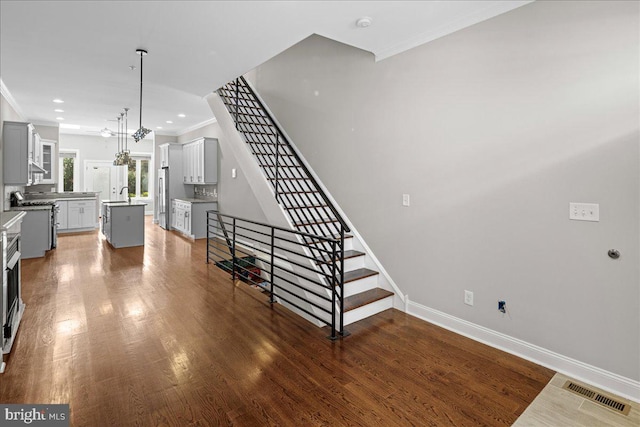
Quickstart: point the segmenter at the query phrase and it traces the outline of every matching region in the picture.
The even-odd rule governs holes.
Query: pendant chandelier
[[[139,128],[133,135],[133,137],[136,143],[145,138],[145,136],[152,131],[142,126],[142,101],[143,79],[143,56],[147,55],[148,51],[141,49],[137,49],[136,53],[140,55],[140,112],[139,110],[140,115]]]
[[[115,156],[113,164],[114,166],[118,166],[129,165],[131,161],[130,151],[128,149],[128,136],[127,132],[128,118],[127,119],[129,107],[128,109],[126,106],[117,118],[118,122],[118,130],[117,134],[118,138],[118,151]]]

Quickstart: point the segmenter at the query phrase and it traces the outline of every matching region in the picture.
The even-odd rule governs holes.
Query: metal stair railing
[[[272,186],[276,200],[282,206],[296,229],[309,235],[301,238],[308,244],[308,249],[314,257],[332,249],[326,241],[308,236],[329,236],[339,240],[338,266],[340,294],[343,294],[344,274],[344,241],[346,233],[351,230],[290,142],[266,109],[262,101],[242,76],[220,88],[217,92],[234,121],[237,130],[248,145],[265,177]],[[344,299],[341,295],[339,302],[340,330],[342,330],[344,307]],[[331,267],[327,264],[319,264],[317,269],[327,275]]]
[[[220,213],[211,209],[207,214],[207,250],[206,263],[215,262],[217,266],[231,273],[232,280],[242,278],[245,282],[258,286],[269,294],[271,304],[281,300],[330,327],[332,332],[327,338],[334,340],[345,335],[341,316],[336,316],[336,308],[343,295],[339,286],[340,277],[338,257],[341,251],[339,239],[319,236]],[[306,239],[320,240],[328,245],[329,250],[315,248],[316,256],[309,255]],[[325,271],[319,271],[314,265],[329,265]],[[330,292],[318,292],[318,286]]]

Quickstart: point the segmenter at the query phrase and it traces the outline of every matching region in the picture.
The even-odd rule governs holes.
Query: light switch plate
[[[587,203],[570,203],[569,208],[569,219],[572,220],[586,221],[599,222],[599,204]]]
[[[237,172],[236,168],[232,168],[231,171],[232,178],[236,178],[237,176]]]
[[[402,205],[406,207],[410,206],[410,195],[408,194],[403,194],[402,199]]]

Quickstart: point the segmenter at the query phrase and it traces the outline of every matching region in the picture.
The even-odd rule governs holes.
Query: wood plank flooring
[[[0,375],[0,403],[70,403],[72,426],[184,426],[188,425],[287,426],[428,426],[511,425],[554,375],[552,371],[455,334],[392,309],[349,326],[351,335],[334,343],[324,337],[328,334],[276,304],[271,307],[265,294],[241,282],[232,283],[228,274],[205,261],[205,241],[190,242],[147,221],[144,247],[113,250],[98,232],[59,236],[58,247],[44,258],[23,261],[23,298],[27,307],[5,374]]]

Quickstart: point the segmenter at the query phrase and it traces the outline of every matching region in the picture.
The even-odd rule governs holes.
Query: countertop
[[[112,208],[115,207],[125,207],[142,206],[146,206],[147,204],[146,203],[136,202],[129,203],[125,202],[126,203],[118,202],[106,202],[108,203],[103,203],[104,206],[107,206]]]
[[[197,198],[176,198],[171,200],[174,200],[189,203],[217,203],[217,200],[195,199]]]
[[[53,201],[58,200],[89,200],[96,199],[99,193],[93,192],[64,192],[60,193],[54,192],[42,192],[30,193],[26,192],[25,195],[25,200],[49,200]]]
[[[4,212],[0,212],[0,230],[6,230],[14,225],[24,217],[26,213],[22,211],[6,211]]]
[[[31,211],[44,210],[51,211],[53,207],[53,205],[38,205],[34,206],[18,206],[12,207],[8,210],[13,211]]]

